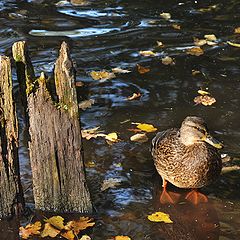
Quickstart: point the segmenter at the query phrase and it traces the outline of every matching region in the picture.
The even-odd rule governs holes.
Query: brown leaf
[[[165,57],[161,59],[161,60],[164,65],[175,65],[174,59],[168,56]]]
[[[240,34],[240,27],[238,27],[234,29],[234,33],[236,34]]]
[[[33,224],[29,224],[25,227],[21,227],[19,228],[19,232],[20,236],[24,239],[28,239],[30,236],[35,235],[39,235],[40,233],[41,226],[41,222],[39,221],[38,221]]]
[[[91,72],[90,73],[91,77],[95,80],[106,80],[111,79],[116,77],[114,73],[105,71],[93,71]]]
[[[137,68],[139,73],[142,74],[144,74],[150,71],[150,68],[144,67],[138,64],[137,63]]]
[[[128,97],[127,100],[131,100],[130,101],[138,98],[141,97],[141,93],[133,93],[133,95]]]
[[[200,56],[200,55],[204,54],[203,48],[202,50],[200,47],[195,47],[188,49],[186,52],[186,53],[191,55]]]
[[[181,26],[177,24],[172,24],[172,27],[177,30],[180,30],[181,28]]]
[[[46,223],[42,232],[41,235],[42,238],[50,236],[49,237],[55,238],[60,232],[61,231],[53,227],[50,223]]]
[[[78,107],[83,110],[86,110],[87,108],[91,108],[91,107],[94,103],[95,101],[92,99],[88,99],[90,100],[86,100],[79,103]]]
[[[78,82],[75,82],[75,86],[77,87],[81,87],[84,86],[84,83],[80,81],[76,81]]]
[[[101,187],[101,191],[104,191],[110,188],[116,188],[116,186],[120,185],[121,181],[122,180],[114,178],[111,178],[104,180]]]
[[[216,99],[208,95],[200,95],[202,96],[198,96],[194,98],[194,102],[197,104],[201,104],[205,106],[211,105],[215,103],[216,101]]]

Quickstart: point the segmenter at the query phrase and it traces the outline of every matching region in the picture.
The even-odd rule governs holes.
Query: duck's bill
[[[209,134],[205,137],[204,141],[213,146],[216,148],[220,149],[223,148],[223,144],[214,138],[210,135]]]

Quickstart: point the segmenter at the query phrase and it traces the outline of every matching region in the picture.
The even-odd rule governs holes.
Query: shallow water
[[[94,240],[107,239],[117,235],[127,235],[134,239],[222,239],[240,239],[240,191],[240,170],[222,174],[218,181],[201,191],[209,197],[209,203],[195,207],[184,200],[185,191],[169,188],[180,193],[182,197],[180,203],[174,206],[163,205],[159,204],[160,182],[154,169],[149,149],[151,141],[142,144],[131,142],[128,138],[134,134],[126,129],[133,128],[132,122],[143,122],[153,124],[160,131],[173,126],[179,126],[184,117],[191,115],[203,116],[215,136],[224,143],[225,148],[221,151],[232,159],[226,165],[240,165],[240,131],[239,120],[240,116],[239,77],[240,71],[239,58],[240,48],[228,46],[227,41],[240,42],[240,34],[234,34],[234,29],[240,25],[240,5],[238,1],[159,1],[124,1],[120,0],[110,1],[92,1],[80,6],[65,3],[60,5],[55,1],[31,1],[5,0],[0,2],[0,54],[11,55],[11,46],[17,40],[27,40],[32,60],[37,74],[43,71],[51,75],[61,42],[66,41],[71,46],[72,55],[77,67],[77,81],[82,81],[84,86],[78,88],[79,100],[94,99],[96,103],[90,108],[81,112],[81,122],[84,129],[100,126],[106,133],[117,132],[122,141],[109,146],[105,140],[100,138],[84,141],[85,161],[89,186],[97,214],[97,224],[90,234]],[[26,139],[22,117],[19,111],[21,138],[20,156],[22,177],[27,202],[30,207],[33,202],[31,186],[31,176]],[[194,46],[193,37],[203,38],[205,34],[216,34],[218,44],[214,46],[204,46],[205,53],[201,56],[186,55],[186,49]],[[89,71],[105,69],[109,70],[115,67],[131,70],[129,74],[118,74],[115,79],[104,81],[95,81],[89,76]],[[155,224],[148,221],[145,217],[157,209],[169,213],[174,219],[174,225]],[[218,101],[211,106],[196,105],[193,101],[198,89],[207,89]],[[117,187],[101,191],[101,183],[108,178],[115,178],[122,182]],[[160,60],[166,55],[175,58],[175,66],[164,66]],[[139,54],[140,50],[152,50],[158,54],[154,57],[146,57]],[[145,74],[138,74],[136,64],[148,67],[152,70]],[[140,92],[142,96],[139,100],[127,101],[125,100],[134,93]],[[169,20],[159,18],[161,12],[169,12],[173,17]],[[182,25],[180,30],[173,29],[172,24]],[[200,70],[200,74],[193,76],[191,70]],[[4,239],[8,230],[4,229],[0,233]],[[162,41],[165,47],[157,47],[157,41]],[[14,73],[14,83],[16,93],[18,89]],[[149,133],[150,140],[155,133]]]

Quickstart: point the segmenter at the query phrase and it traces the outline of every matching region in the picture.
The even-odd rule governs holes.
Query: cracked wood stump
[[[26,91],[28,104],[30,140],[29,144],[30,158],[33,177],[33,189],[36,208],[44,211],[92,213],[92,206],[88,189],[86,184],[81,137],[81,131],[75,84],[75,70],[69,54],[69,50],[66,43],[62,43],[59,56],[55,66],[55,89],[58,101],[54,103],[52,94],[53,90],[48,89],[48,82],[43,73],[36,81],[31,81],[27,83]],[[14,51],[18,51],[13,55],[18,55],[18,53],[25,52],[18,48],[26,47],[24,42],[20,42]],[[28,65],[24,67],[28,70]]]

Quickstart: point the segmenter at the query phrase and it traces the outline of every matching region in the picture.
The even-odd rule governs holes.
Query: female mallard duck
[[[221,157],[217,149],[223,146],[209,134],[207,130],[206,124],[202,118],[194,116],[188,116],[183,121],[180,129],[173,128],[162,132],[157,133],[157,134],[152,141],[152,154],[155,166],[163,181],[163,187],[166,188],[167,181],[180,188],[200,188],[209,184],[216,180],[220,174],[222,166]]]

